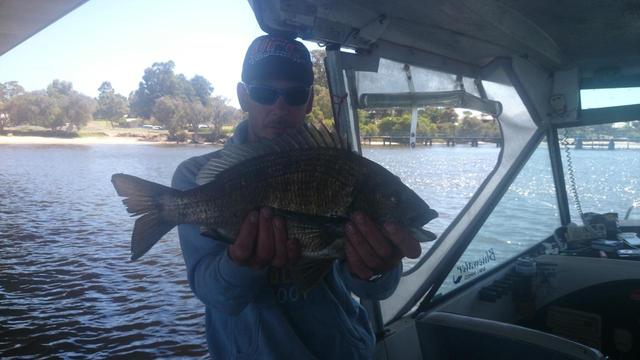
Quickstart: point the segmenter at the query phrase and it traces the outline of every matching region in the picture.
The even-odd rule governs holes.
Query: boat
[[[475,110],[493,118],[500,126],[502,141],[497,162],[470,199],[418,261],[407,268],[394,295],[382,302],[363,300],[377,338],[376,359],[640,359],[640,255],[638,205],[620,204],[620,208],[630,208],[623,220],[610,213],[582,213],[578,193],[568,157],[571,129],[640,120],[640,98],[616,106],[588,107],[585,96],[590,91],[640,88],[640,2],[633,0],[618,1],[422,0],[383,1],[349,0],[249,0],[257,21],[265,32],[283,34],[322,44],[326,49],[326,67],[336,127],[354,152],[362,152],[359,130],[359,110],[394,107],[412,110],[412,125],[408,146],[416,147],[416,116],[418,109],[428,106],[456,107]],[[21,24],[0,23],[0,55],[87,1],[81,0],[36,1],[6,0],[0,3],[1,11]],[[508,228],[514,213],[501,208],[508,193],[541,148],[548,156],[548,166],[540,170],[550,175],[554,206],[540,213],[524,206],[519,210],[529,214],[533,230]],[[509,249],[482,246],[483,233],[497,232],[502,243],[520,244]],[[630,150],[621,157],[638,155]],[[579,208],[573,209],[570,198]]]
[[[380,302],[363,301],[378,337],[377,359],[640,359],[640,273],[637,240],[621,241],[620,234],[638,240],[639,223],[622,215],[585,213],[574,210],[569,201],[590,195],[577,192],[572,167],[562,155],[569,150],[568,132],[589,126],[640,120],[640,96],[613,106],[589,106],[588,91],[640,88],[640,27],[640,4],[636,1],[602,2],[567,1],[469,0],[373,1],[355,0],[333,1],[250,0],[257,20],[264,32],[286,34],[319,43],[327,49],[325,63],[337,127],[354,151],[361,152],[358,111],[379,108],[400,108],[412,111],[411,146],[415,146],[415,110],[427,106],[461,107],[485,113],[499,121],[503,142],[498,160],[479,188],[417,264],[406,270],[396,291],[390,298]],[[539,214],[524,206],[535,231],[509,228],[513,212],[501,210],[506,195],[540,147],[549,155],[548,165],[541,170],[551,175],[555,206]],[[484,235],[497,227],[502,239],[524,246],[509,253],[500,248],[478,246]],[[638,156],[631,150],[623,156]]]

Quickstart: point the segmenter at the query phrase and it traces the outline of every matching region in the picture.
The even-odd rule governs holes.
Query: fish
[[[291,270],[292,281],[300,290],[307,291],[315,286],[329,270],[333,261],[345,257],[345,226],[353,212],[362,211],[378,224],[393,220],[408,229],[415,238],[422,242],[435,240],[436,235],[422,227],[439,215],[425,201],[385,167],[348,149],[346,142],[339,135],[323,126],[306,125],[298,129],[287,132],[277,138],[253,143],[229,145],[218,151],[215,157],[205,164],[196,177],[197,188],[181,191],[128,174],[113,174],[111,181],[131,216],[137,217],[131,239],[131,260],[137,260],[154,246],[166,233],[179,224],[191,224],[199,226],[203,235],[231,244],[238,234],[241,224],[250,211],[268,206],[286,222],[288,236],[300,240],[301,258]]]

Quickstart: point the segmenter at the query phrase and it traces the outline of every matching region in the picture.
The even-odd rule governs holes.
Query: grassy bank
[[[81,144],[102,143],[107,144],[156,143],[160,144],[165,143],[175,144],[177,142],[167,140],[169,134],[167,130],[159,130],[137,127],[128,128],[112,127],[110,121],[97,120],[89,122],[86,126],[79,131],[52,130],[36,126],[28,126],[8,127],[0,132],[0,144]],[[198,143],[205,142],[212,130],[205,127],[198,132]],[[229,135],[233,130],[233,126],[223,126],[221,134]],[[192,134],[186,133],[183,137],[186,143],[192,142]]]

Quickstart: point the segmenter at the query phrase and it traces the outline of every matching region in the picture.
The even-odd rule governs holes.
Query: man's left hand
[[[419,243],[407,230],[396,223],[389,221],[385,223],[383,229],[379,229],[375,223],[367,216],[361,212],[355,212],[352,217],[352,221],[346,224],[345,228],[347,236],[346,253],[347,262],[351,272],[359,278],[365,280],[371,279],[375,275],[381,274],[395,268],[400,262],[403,257],[418,258],[421,253],[421,248]]]

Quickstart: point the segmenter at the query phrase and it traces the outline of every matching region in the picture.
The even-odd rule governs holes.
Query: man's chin
[[[281,127],[277,127],[279,128],[266,128],[264,132],[263,133],[263,137],[270,139],[272,139],[280,136],[292,128]]]

